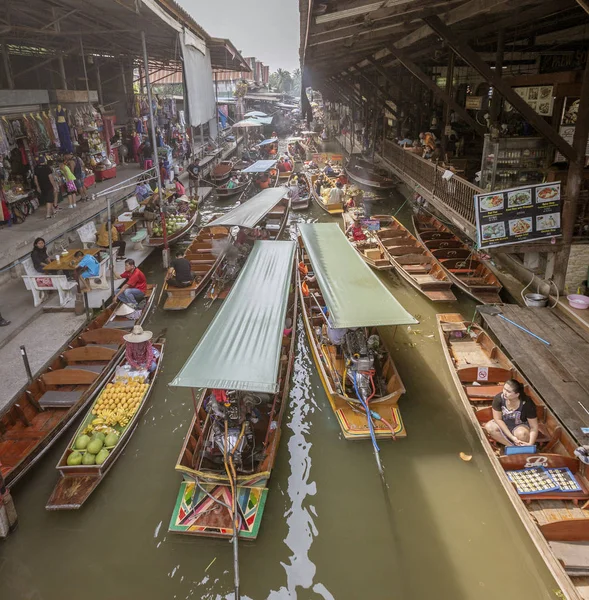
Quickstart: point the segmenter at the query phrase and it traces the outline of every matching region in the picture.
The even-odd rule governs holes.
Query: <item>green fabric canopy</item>
[[[200,341],[185,364],[170,385],[179,387],[210,388],[276,393],[278,389],[278,376],[282,340],[293,269],[293,261],[296,243],[291,241],[256,241],[249,257],[230,293]]]
[[[285,196],[288,191],[285,187],[278,187],[276,188],[268,188],[243,203],[233,210],[207,224],[208,227],[215,226],[238,226],[246,228],[254,228],[273,207]]]
[[[406,311],[376,276],[351,245],[337,224],[316,223],[314,224],[299,224],[299,230],[329,312],[331,325],[335,328],[413,324],[419,322]]]

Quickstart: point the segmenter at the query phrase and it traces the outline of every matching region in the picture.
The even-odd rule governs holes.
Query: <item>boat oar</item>
[[[483,306],[477,306],[478,312],[482,314],[487,314],[493,316],[497,316],[503,320],[511,324],[533,337],[537,339],[546,345],[551,346],[550,342],[544,339],[510,319],[504,316],[499,308],[495,306],[489,305]]]

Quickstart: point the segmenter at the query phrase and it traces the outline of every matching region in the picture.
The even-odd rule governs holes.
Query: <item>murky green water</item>
[[[420,319],[418,327],[397,329],[392,345],[393,356],[408,392],[399,402],[408,432],[408,439],[380,443],[388,487],[382,488],[369,442],[345,442],[320,384],[300,322],[296,365],[278,459],[273,474],[261,532],[255,543],[240,543],[242,597],[255,600],[300,599],[496,600],[503,597],[530,600],[554,598],[556,586],[501,490],[458,402],[435,331],[435,313],[450,310],[473,314],[474,303],[462,295],[458,304],[434,306],[393,275],[383,275],[383,280],[405,307]],[[232,550],[229,542],[172,535],[166,531],[182,477],[173,470],[193,408],[189,391],[167,387],[211,321],[217,307],[206,308],[202,299],[184,313],[157,311],[148,322],[155,334],[167,327],[164,367],[144,416],[126,451],[87,503],[79,512],[45,512],[44,505],[58,476],[54,467],[69,435],[65,436],[13,492],[20,518],[19,529],[0,546],[0,599],[5,600],[129,600],[218,599],[232,597]],[[149,279],[162,278],[156,256],[146,266]],[[293,218],[324,219],[316,207]],[[396,210],[405,200],[397,196],[381,207]],[[406,203],[399,216],[408,224],[410,209]],[[461,450],[474,456],[468,464],[458,457]]]

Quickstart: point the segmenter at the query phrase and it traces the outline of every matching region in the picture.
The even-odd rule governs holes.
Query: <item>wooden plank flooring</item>
[[[582,433],[581,427],[589,427],[589,407],[589,346],[585,338],[558,316],[554,310],[546,308],[526,308],[513,305],[504,305],[500,308],[505,316],[550,342],[550,346],[546,345],[518,329],[497,316],[483,314],[483,319],[500,343],[579,444],[589,444],[589,435]]]

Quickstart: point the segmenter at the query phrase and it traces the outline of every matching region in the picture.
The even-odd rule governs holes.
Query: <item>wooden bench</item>
[[[99,374],[86,370],[80,369],[59,369],[59,370],[47,372],[40,376],[40,380],[46,390],[42,396],[38,400],[39,405],[43,408],[70,408],[78,402],[98,377]],[[82,385],[81,389],[59,389],[62,387],[75,388]]]

